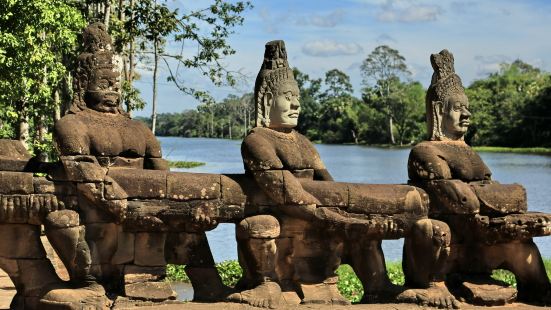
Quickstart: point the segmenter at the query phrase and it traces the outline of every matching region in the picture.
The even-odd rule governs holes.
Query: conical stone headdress
[[[112,76],[117,78],[120,75],[114,63],[114,54],[112,50],[112,41],[110,36],[107,32],[105,25],[101,23],[97,22],[89,25],[83,32],[83,47],[84,51],[78,56],[76,66],[74,73],[73,88],[73,100],[70,112],[75,113],[79,112],[87,108],[85,100],[85,94],[88,87],[88,83],[95,78],[95,74],[101,69],[108,69],[113,72]],[[128,115],[119,107],[118,109],[121,114]]]
[[[255,89],[254,93],[255,105],[256,127],[269,127],[269,111],[264,102],[264,97],[267,93],[271,93],[274,97],[278,95],[276,92],[281,84],[286,81],[292,81],[296,83],[294,79],[293,70],[289,67],[287,59],[287,54],[284,41],[280,40],[277,40],[266,43],[263,63],[255,81]]]
[[[451,95],[459,93],[464,93],[464,89],[460,77],[455,73],[454,64],[454,58],[452,53],[445,49],[439,53],[430,55],[430,59],[434,72],[432,76],[431,83],[427,91],[426,98],[427,129],[430,136],[430,140],[441,140],[443,136],[440,126],[438,117],[437,104],[444,106]]]

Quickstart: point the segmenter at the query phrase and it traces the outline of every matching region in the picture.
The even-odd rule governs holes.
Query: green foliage
[[[77,45],[77,37],[86,23],[80,13],[70,2],[58,0],[15,1],[1,0],[0,2],[3,12],[0,16],[0,90],[0,105],[1,135],[12,137],[24,134],[18,131],[20,123],[32,122],[36,125],[41,124],[44,128],[53,126],[52,115],[60,103],[55,100],[54,92],[61,90],[61,85],[68,73],[69,59],[74,56]],[[32,142],[36,144],[37,148],[48,148],[38,145],[48,142],[38,138],[38,130],[31,130]],[[45,115],[47,119],[40,119]]]
[[[346,298],[352,302],[359,302],[363,294],[363,286],[350,265],[343,264],[338,268],[336,272],[339,277],[337,285],[340,293]],[[224,284],[233,287],[238,281],[243,273],[238,261],[233,260],[226,261],[216,264],[216,266]],[[388,275],[391,282],[396,285],[404,285],[405,279],[403,274],[401,261],[389,262],[386,265]],[[167,280],[173,281],[189,282],[189,279],[185,273],[183,265],[173,265],[169,264],[167,267]],[[514,276],[511,272],[504,270],[494,270],[492,277],[505,282],[510,285],[516,287],[516,280]],[[544,259],[544,264],[549,278],[551,279],[551,259]]]
[[[478,152],[484,152],[507,153],[517,153],[532,154],[536,154],[551,155],[551,148],[541,147],[524,148],[502,147],[477,146],[472,148]]]
[[[205,163],[204,162],[188,161],[168,161],[169,165],[169,167],[174,168],[193,168],[205,165]]]
[[[518,60],[510,64],[502,64],[500,71],[492,74],[487,78],[473,82],[466,90],[467,95],[470,101],[470,109],[473,114],[471,127],[466,137],[468,141],[474,145],[482,145],[518,147],[551,146],[551,88],[551,75]]]

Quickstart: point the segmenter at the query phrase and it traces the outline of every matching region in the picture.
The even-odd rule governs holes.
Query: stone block
[[[515,213],[525,213],[527,210],[527,202],[526,191],[523,186],[516,184],[482,183],[471,183],[470,185],[476,194],[480,203],[480,214],[489,215],[501,215]]]
[[[111,263],[116,265],[123,264],[131,263],[134,259],[135,234],[131,232],[124,231],[122,225],[117,225],[117,248],[111,260]]]
[[[22,172],[26,170],[29,163],[29,160],[25,159],[16,159],[4,156],[0,156],[0,171],[15,171]]]
[[[419,216],[426,216],[428,207],[423,204],[421,196],[414,187],[406,185],[376,184],[350,184],[350,206],[347,210],[352,213],[369,214],[386,214],[390,215],[406,213]]]
[[[142,266],[165,266],[166,264],[165,255],[164,251],[166,238],[166,233],[151,233],[141,232],[135,234],[135,251],[134,264]]]
[[[225,204],[233,205],[237,205],[244,206],[247,200],[247,193],[256,188],[257,190],[257,187],[252,178],[248,176],[240,174],[236,174],[232,175],[221,175],[221,179],[220,183],[221,185],[222,199]]]
[[[39,226],[24,224],[4,224],[0,226],[0,257],[9,258],[41,259],[46,257],[46,254],[40,240],[40,228]]]
[[[72,195],[76,195],[76,186],[71,182],[56,181],[54,182],[44,177],[34,177],[33,180],[34,192],[37,194],[53,194],[65,196]]]
[[[169,282],[142,282],[140,283],[136,283],[126,284],[124,287],[124,292],[127,297],[134,299],[156,301],[172,300],[176,298],[176,293],[172,289]]]
[[[146,282],[162,281],[166,276],[166,266],[148,267],[133,265],[125,265],[123,270],[124,280],[124,285],[128,284]]]
[[[95,158],[91,156],[83,156],[79,157],[67,156],[61,158],[62,163],[65,168],[66,176],[69,181],[78,182],[102,182],[107,172],[107,168],[101,167]]]
[[[304,190],[312,195],[317,198],[320,202],[319,206],[336,207],[346,208],[349,204],[349,187],[347,183],[340,183],[324,181],[300,180],[302,186]]]
[[[113,168],[109,168],[108,176],[112,178],[125,191],[129,198],[161,199],[166,197],[167,189],[167,172],[165,171],[145,170],[135,169]]]
[[[0,182],[0,194],[31,194],[34,192],[33,179],[33,173],[16,172],[0,171],[0,179],[3,182]]]
[[[86,224],[86,240],[90,249],[92,261],[92,264],[110,264],[113,257],[117,249],[118,235],[118,229],[116,224],[112,223],[99,223],[95,224]]]
[[[26,296],[41,296],[45,287],[52,284],[61,282],[60,281],[50,261],[44,258],[45,259],[21,259],[17,260],[18,266],[19,266],[21,283],[24,283],[22,293]]]
[[[220,175],[216,174],[184,173],[171,172],[167,176],[167,198],[175,200],[194,200],[199,199],[204,200],[213,199],[217,199],[221,197],[221,184]]]
[[[12,159],[27,160],[31,158],[31,157],[27,150],[23,144],[20,140],[0,139],[0,156]]]

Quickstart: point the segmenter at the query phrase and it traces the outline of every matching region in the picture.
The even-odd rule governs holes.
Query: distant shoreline
[[[547,155],[551,156],[551,147],[510,147],[488,146],[473,146],[474,150],[478,152],[506,153],[527,154],[543,155]],[[358,146],[363,146],[381,148],[396,149],[400,149],[411,148],[413,145],[405,145],[377,144],[357,144]],[[197,138],[210,139],[219,139],[237,141],[242,139],[211,138],[207,137],[189,137],[167,136],[159,136],[159,137],[182,138],[186,138],[193,139]],[[346,143],[337,143],[333,144],[327,144],[330,145],[356,145],[356,144]],[[313,143],[318,144],[323,144],[318,141],[312,141]]]

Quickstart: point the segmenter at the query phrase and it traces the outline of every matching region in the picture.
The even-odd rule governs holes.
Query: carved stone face
[[[118,113],[118,107],[120,96],[120,90],[119,77],[118,73],[106,68],[104,69],[98,69],[93,72],[89,82],[88,83],[88,87],[85,93],[85,99],[86,105],[90,108],[101,112],[114,113]]]
[[[270,122],[269,125],[270,128],[292,128],[296,127],[300,111],[299,90],[297,83],[294,81],[286,81],[280,85],[276,95],[272,100],[269,115]]]
[[[468,109],[469,105],[468,99],[464,93],[458,93],[450,96],[444,105],[442,113],[442,117],[441,130],[443,135],[448,138],[453,140],[457,140],[462,138],[470,125],[469,118],[471,114]]]

